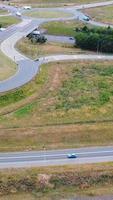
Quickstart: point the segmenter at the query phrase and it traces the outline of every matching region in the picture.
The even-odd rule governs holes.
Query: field
[[[60,62],[43,65],[39,76],[38,76],[30,83],[18,90],[0,97],[0,113],[1,111],[0,124],[1,128],[0,133],[0,150],[5,151],[10,150],[41,149],[45,145],[48,149],[67,148],[84,146],[105,145],[112,145],[113,143],[112,125],[113,115],[112,105],[113,101],[113,92],[112,88],[113,80],[113,66],[112,62],[99,62],[95,64],[95,62],[73,62]]]
[[[7,10],[1,10],[0,8],[0,15],[4,15],[9,13],[8,12]]]
[[[113,182],[112,175],[113,177],[113,163],[102,163],[104,164],[85,165],[54,167],[46,167],[38,168],[13,170],[1,171],[0,174],[1,187],[0,188],[0,194],[5,195],[7,194],[9,196],[1,196],[0,199],[3,200],[13,200],[17,199],[28,200],[33,200],[37,199],[38,200],[67,199],[73,198],[80,195],[86,195],[88,196],[113,194],[113,190],[112,186]]]
[[[67,17],[71,17],[74,15],[71,15],[71,14],[59,11],[60,12],[56,11],[35,11],[33,12],[34,11],[28,12],[27,12],[24,14],[30,17],[41,18],[62,18],[60,17],[64,18]]]
[[[93,188],[95,187],[91,187],[88,189],[84,189],[86,190],[82,193],[76,190],[76,192],[74,188],[74,187],[69,188],[69,189],[65,187],[61,187],[61,188],[54,191],[49,192],[42,195],[43,194],[31,193],[22,193],[6,195],[0,197],[1,200],[64,200],[65,197],[65,200],[76,200],[76,198],[82,200],[101,200],[103,198],[105,200],[109,200],[113,198],[113,194],[112,185],[107,185],[109,186],[100,186]]]
[[[4,16],[0,17],[0,25],[1,23],[2,27],[6,27],[5,28],[11,25],[16,24],[20,22],[20,20],[12,16]]]
[[[22,39],[18,42],[16,46],[22,53],[31,58],[34,59],[38,58],[38,57],[58,54],[69,54],[82,53],[80,54],[85,53],[83,54],[88,53],[88,51],[84,51],[78,48],[75,48],[74,45],[68,44],[63,44],[52,42],[47,42],[44,44],[36,44],[34,45],[31,41],[26,38],[24,38]]]
[[[17,68],[16,64],[7,57],[1,52],[0,53],[0,81],[1,81],[8,78],[14,74],[16,72]],[[0,17],[0,23],[2,26],[3,27],[7,27],[13,24],[15,24],[19,22],[20,22],[20,20],[11,16],[3,16],[5,17]]]
[[[57,35],[72,36],[74,37],[75,35],[75,31],[74,31],[76,27],[82,27],[84,24],[83,23],[76,20],[70,20],[68,21],[69,20],[60,22],[58,21],[45,23],[39,28],[42,29],[46,30],[48,34]]]
[[[38,6],[40,5],[41,7],[45,6],[47,7],[51,6],[55,7],[53,6],[57,6],[66,5],[64,6],[69,5],[73,5],[71,4],[77,5],[86,3],[99,2],[104,1],[102,0],[91,0],[93,1],[89,0],[69,0],[71,1],[67,0],[55,0],[57,1],[51,0],[25,0],[24,2],[21,0],[12,0],[13,3],[19,4],[23,5],[21,4],[31,4],[33,7],[33,5]]]
[[[0,81],[6,79],[11,76],[16,72],[17,68],[15,63],[13,62],[1,52],[0,53]]]
[[[107,7],[102,7],[94,8],[90,9],[92,8],[84,10],[84,12],[91,16],[93,20],[95,20],[101,22],[108,23],[109,24],[113,24],[113,11],[112,13],[113,9],[113,6],[105,6]]]

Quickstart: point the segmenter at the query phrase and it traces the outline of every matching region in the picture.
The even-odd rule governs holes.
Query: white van
[[[23,9],[28,10],[32,9],[31,8],[31,6],[24,6]]]

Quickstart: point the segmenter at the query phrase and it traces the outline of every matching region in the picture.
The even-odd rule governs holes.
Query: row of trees
[[[89,28],[86,26],[84,26],[84,27],[80,29],[76,29],[75,37],[76,39],[76,46],[81,47],[79,48],[85,49],[101,52],[109,53],[113,53],[113,29],[109,28],[111,27],[105,28]]]

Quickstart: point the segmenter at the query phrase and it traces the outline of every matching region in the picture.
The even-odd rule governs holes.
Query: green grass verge
[[[9,13],[8,12],[7,10],[1,10],[0,8],[0,15],[4,15]]]
[[[1,81],[8,78],[14,74],[15,72],[16,74],[17,67],[15,63],[7,57],[1,52],[0,53],[0,81]]]
[[[109,121],[113,117],[111,109],[112,108],[113,94],[112,86],[113,82],[113,67],[112,63],[105,62],[103,63],[96,63],[98,64],[88,62],[84,63],[77,63],[71,62],[62,64],[62,63],[53,64],[48,64],[44,66],[44,68],[49,77],[51,76],[47,70],[48,69],[52,70],[56,67],[57,72],[52,75],[56,80],[50,80],[48,79],[51,83],[50,89],[44,95],[44,99],[37,102],[34,109],[31,109],[30,117],[34,112],[40,113],[40,123],[52,124],[57,123],[69,123],[80,121],[104,120],[109,119]],[[18,118],[23,118],[20,114],[22,110],[18,110],[14,115]],[[26,110],[28,114],[28,107],[24,109],[24,116],[25,114]],[[57,79],[55,76],[61,77],[61,80]],[[26,117],[28,120],[28,116],[26,113]],[[43,103],[45,105],[43,108]],[[54,118],[52,117],[54,114]],[[38,111],[41,110],[41,112]],[[25,115],[24,119],[25,121]],[[37,116],[38,118],[38,113]]]
[[[0,53],[0,81],[1,81],[8,78],[16,73],[17,68],[16,64],[7,57],[1,52]],[[19,22],[20,22],[20,20],[12,16],[2,16],[4,17],[0,17],[0,23],[2,26],[3,27],[7,27],[13,24],[15,24]]]
[[[27,84],[19,89],[12,91],[14,92],[9,92],[0,96],[0,107],[3,108],[5,106],[7,106],[14,103],[21,101],[21,100],[26,98],[27,97],[28,97],[36,92],[38,92],[43,85],[45,82],[46,84],[47,76],[46,78],[46,74],[48,70],[47,68],[47,71],[45,67],[43,68],[42,66],[42,71],[36,78],[36,79]]]
[[[0,97],[0,104],[1,110],[4,108],[7,113],[13,112],[10,115],[0,116],[0,150],[3,151],[11,150],[9,151],[32,149],[42,149],[44,144],[49,149],[81,147],[86,146],[113,145],[113,136],[112,131],[113,127],[112,123],[113,119],[113,94],[112,90],[113,78],[113,66],[112,62],[99,62],[95,64],[95,62],[76,62],[60,62],[43,65],[39,76],[38,76],[31,82],[18,90]]]
[[[59,21],[53,22],[49,22],[42,25],[41,28],[46,29],[48,34],[57,35],[71,36],[75,36],[75,31],[74,31],[76,27],[82,27],[83,25],[83,23],[81,22],[79,22],[75,20],[70,20],[72,21],[68,21],[58,22]]]
[[[66,17],[70,17],[74,16],[71,14],[59,11],[28,11],[30,12],[26,12],[25,15],[32,17],[41,18],[58,18],[62,17],[62,18]]]
[[[4,17],[0,17],[0,25],[1,23],[2,27],[6,27],[5,28],[11,25],[16,24],[20,22],[20,20],[12,16],[2,16]]]

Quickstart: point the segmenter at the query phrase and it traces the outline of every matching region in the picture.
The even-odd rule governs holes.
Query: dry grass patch
[[[58,18],[62,17],[63,18],[68,17],[72,17],[73,15],[72,14],[59,11],[32,11],[30,12],[26,12],[25,15],[30,17],[41,18]]]
[[[0,15],[5,15],[9,13],[7,12],[9,11],[5,10],[0,9]]]
[[[109,24],[113,24],[113,6],[107,6],[103,7],[101,7],[86,9],[84,10],[82,10],[93,18],[93,20],[106,23]]]
[[[113,182],[112,178],[113,174],[113,163],[102,163],[104,164],[85,165],[69,166],[47,167],[35,168],[25,170],[25,169],[1,171],[0,173],[0,177],[1,185],[0,191],[2,195],[8,194],[8,196],[1,196],[1,200],[7,200],[7,197],[12,200],[16,198],[18,200],[19,198],[23,199],[28,199],[33,200],[37,199],[39,200],[62,199],[66,198],[68,199],[76,197],[76,195],[89,195],[90,197],[98,194],[104,197],[104,194],[108,194],[112,196],[113,192],[112,188]]]
[[[1,109],[4,105],[8,110],[9,114],[0,117],[1,134],[0,138],[1,144],[1,151],[11,150],[41,149],[44,144],[48,149],[76,147],[80,146],[109,145],[113,145],[112,123],[108,123],[113,121],[113,92],[112,88],[113,80],[113,69],[112,62],[100,62],[96,63],[87,61],[83,62],[71,61],[73,62],[59,62],[43,65],[40,75],[32,82],[15,92],[6,95],[0,103]],[[17,99],[19,93],[21,98],[22,99]],[[23,131],[21,131],[21,127],[25,128]],[[11,129],[4,129],[2,128],[13,128]],[[17,129],[13,129],[14,127],[18,127]],[[10,111],[10,104],[12,109]],[[16,92],[16,98],[14,97]],[[27,126],[29,121],[29,127]]]
[[[44,145],[47,149],[52,149],[71,148],[93,146],[113,145],[113,136],[112,131],[113,127],[112,123],[96,123],[94,124],[89,124],[69,125],[48,126],[37,127],[39,126],[22,128],[18,128],[0,129],[0,151],[4,152],[9,151],[14,151],[33,150],[42,150]]]
[[[32,44],[32,42],[26,38],[24,38],[17,43],[17,48],[24,54],[33,59],[35,59],[42,56],[46,56],[54,54],[70,54],[83,53],[87,53],[88,51],[86,52],[80,49],[76,48],[72,45],[68,44],[61,44],[52,42],[48,42],[44,44]]]
[[[15,3],[20,5],[21,3],[21,5],[24,4],[29,4],[33,6],[34,5],[38,7],[40,5],[41,7],[45,7],[45,6],[47,7],[54,6],[52,7],[57,6],[62,6],[60,5],[64,6],[73,5],[77,5],[85,3],[99,2],[104,0],[92,0],[94,1],[88,0],[69,0],[71,1],[67,0],[55,0],[57,1],[51,0],[23,0],[25,1],[19,0],[12,0],[12,3]]]
[[[7,57],[1,52],[0,53],[0,81],[1,81],[8,78],[14,74],[15,73],[16,73],[17,68],[16,64]]]

